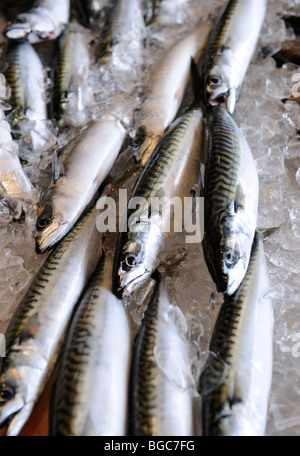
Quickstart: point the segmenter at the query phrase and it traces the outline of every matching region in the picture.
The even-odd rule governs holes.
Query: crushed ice
[[[300,339],[300,314],[299,310],[300,282],[300,105],[290,101],[284,104],[281,100],[290,96],[294,84],[292,76],[300,71],[296,65],[286,64],[278,69],[271,55],[279,50],[282,42],[294,39],[294,33],[286,27],[280,17],[288,10],[298,11],[299,0],[269,0],[266,22],[263,28],[257,52],[248,70],[234,116],[249,143],[256,161],[260,181],[259,226],[263,230],[277,228],[266,240],[265,247],[271,282],[270,296],[275,307],[274,357],[273,380],[270,401],[267,435],[300,435],[300,397],[299,358],[292,355],[298,334]],[[206,2],[197,0],[183,1],[165,1],[161,5],[158,19],[149,25],[142,49],[137,41],[133,41],[129,47],[119,44],[114,48],[110,62],[103,66],[92,64],[89,81],[95,94],[95,104],[90,107],[90,118],[109,112],[113,97],[120,97],[124,102],[124,110],[116,115],[126,118],[139,103],[139,96],[143,91],[144,77],[154,63],[178,38],[186,33],[201,20],[216,16],[224,2],[220,0]],[[165,257],[165,261],[161,268],[172,303],[172,320],[181,334],[186,336],[190,344],[189,357],[197,376],[208,353],[210,338],[222,300],[215,292],[214,284],[208,274],[202,254],[201,245],[186,245],[177,238]],[[2,200],[0,206],[0,238],[1,254],[0,269],[1,273],[0,286],[1,305],[0,316],[0,331],[4,331],[17,304],[46,256],[35,255],[33,235],[36,217],[36,211],[34,205],[26,212],[24,220],[15,221]],[[71,140],[79,130],[74,129],[58,132],[52,123],[46,125],[45,133],[41,135],[41,147],[38,157],[31,148],[20,144],[20,156],[26,163],[24,168],[39,195],[47,184],[53,163],[53,149],[57,151]],[[136,331],[143,317],[145,306],[130,307],[134,327]],[[154,283],[149,282],[142,295],[136,297],[138,303],[148,298]],[[0,95],[4,105],[7,98],[7,90],[0,75]],[[122,161],[118,162],[111,174],[115,178],[122,170]],[[133,166],[133,162],[125,158],[125,167]],[[134,182],[128,180],[130,189]]]

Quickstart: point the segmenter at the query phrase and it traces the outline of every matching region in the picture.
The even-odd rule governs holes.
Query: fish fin
[[[242,187],[241,184],[238,184],[236,191],[234,202],[234,212],[237,213],[245,207],[245,192],[244,192]]]
[[[21,344],[27,340],[33,338],[38,329],[40,325],[39,318],[37,312],[30,317],[23,330],[20,336],[19,340],[19,344]]]
[[[59,178],[64,176],[65,172],[65,170],[63,164],[63,159],[62,155],[61,155],[56,152],[53,153],[52,162],[52,167],[53,181],[54,185]]]
[[[206,188],[205,187],[205,177],[206,167],[204,163],[202,162],[200,162],[200,180],[202,189]]]
[[[268,228],[258,227],[257,227],[256,231],[262,236],[264,240],[268,237],[272,236],[274,234],[281,228],[281,224],[278,226]]]

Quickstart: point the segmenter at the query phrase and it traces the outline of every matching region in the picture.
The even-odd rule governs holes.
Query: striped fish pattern
[[[228,112],[232,114],[234,110],[248,66],[255,51],[266,12],[266,0],[229,0],[222,10],[212,33],[208,44],[206,56],[204,64],[205,96],[207,104],[219,104],[224,102]],[[247,18],[246,22],[243,18]]]
[[[191,196],[191,190],[200,180],[200,161],[202,148],[203,130],[203,114],[200,108],[193,108],[185,113],[168,135],[164,138],[151,157],[139,178],[133,190],[128,206],[128,210],[123,219],[123,227],[118,239],[115,260],[115,278],[114,291],[119,295],[142,285],[157,267],[160,261],[159,256],[164,247],[168,232],[172,233],[176,223],[171,219],[168,211],[161,211],[161,208],[154,208],[153,203],[154,196],[169,203],[175,196],[183,208],[183,198]],[[132,207],[136,198],[143,198],[138,209]],[[176,221],[182,226],[182,219]],[[134,213],[133,225],[130,224]],[[124,226],[129,224],[128,229]]]
[[[233,294],[243,279],[248,266],[257,220],[259,187],[256,166],[252,153],[242,133],[232,118],[224,108],[220,106],[207,108],[207,159],[205,172],[204,195],[204,230],[203,249],[206,262],[210,273],[217,286],[218,292]]]
[[[129,375],[131,341],[130,326],[124,306],[111,292],[112,278],[112,260],[108,255],[103,254],[99,265],[87,287],[74,315],[64,347],[52,400],[51,427],[50,435],[71,436],[89,436],[126,435],[127,427],[127,398]]]
[[[134,436],[184,436],[193,435],[192,402],[192,396],[184,379],[180,377],[180,373],[185,370],[188,357],[185,342],[178,333],[176,328],[168,319],[167,313],[171,305],[165,287],[159,278],[138,334],[134,348],[131,375],[130,404],[130,434]]]
[[[226,296],[219,313],[210,344],[210,352],[208,360],[201,376],[199,389],[203,399],[203,434],[212,436],[229,435],[247,436],[252,435],[264,435],[267,416],[267,407],[272,375],[272,345],[273,323],[273,310],[271,301],[265,296],[269,289],[269,281],[267,267],[263,247],[263,242],[259,234],[256,234],[253,244],[252,254],[247,273],[239,289],[231,296]]]
[[[87,281],[96,268],[101,252],[101,236],[96,227],[96,209],[92,208],[61,243],[48,257],[30,286],[12,318],[6,333],[7,355],[2,361],[0,372],[0,423],[3,424],[8,418],[12,418],[8,428],[7,435],[17,435],[29,417],[33,408],[55,367],[73,310]]]
[[[45,71],[39,56],[31,44],[24,42],[10,42],[5,58],[8,65],[7,69],[4,74],[11,89],[11,102],[12,108],[18,110],[21,118],[26,116],[31,120],[42,120],[47,118]]]

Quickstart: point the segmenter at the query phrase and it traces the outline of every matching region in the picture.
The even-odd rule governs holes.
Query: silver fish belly
[[[39,0],[37,7],[33,8],[26,12],[20,14],[15,18],[9,22],[3,32],[6,38],[13,40],[26,40],[31,43],[35,43],[43,41],[56,39],[62,32],[65,25],[69,22],[70,8],[70,0]]]
[[[191,77],[190,71],[192,58],[196,61],[198,61],[206,46],[208,37],[212,26],[209,21],[198,27],[190,34],[183,39],[173,45],[160,60],[156,63],[151,71],[147,84],[149,88],[145,96],[145,100],[140,107],[135,110],[133,117],[133,122],[137,137],[137,141],[141,143],[138,151],[142,166],[146,166],[145,165],[158,144],[165,131],[170,125],[174,119],[182,102],[185,91]]]
[[[167,238],[176,230],[175,225],[179,223],[182,229],[182,216],[173,219],[168,209],[168,205],[174,197],[180,205],[182,211],[185,197],[191,197],[191,191],[198,182],[200,177],[200,162],[203,134],[203,114],[201,108],[194,108],[185,113],[167,136],[162,141],[142,172],[135,186],[128,204],[128,209],[124,215],[122,231],[119,235],[115,258],[114,291],[119,295],[130,293],[141,286],[157,268],[160,262],[160,256],[164,249]],[[154,208],[154,201],[162,203],[162,209]],[[134,206],[138,198],[139,207]]]
[[[77,24],[70,24],[60,38],[60,51],[61,55],[59,69],[57,89],[57,113],[58,123],[60,127],[71,126],[83,126],[88,118],[87,108],[94,102],[94,96],[88,82],[88,78],[91,61],[90,50],[88,46],[90,39],[87,30]]]
[[[96,227],[96,216],[97,212],[94,207],[87,214],[74,228],[65,239],[48,257],[30,286],[12,318],[6,333],[6,358],[2,360],[0,371],[0,422],[3,426],[8,420],[7,435],[18,435],[31,413],[46,384],[54,370],[74,308],[88,280],[94,271],[101,255],[101,235]]]
[[[200,381],[200,391],[203,401],[203,434],[217,436],[264,436],[267,418],[268,402],[272,377],[272,368],[273,308],[271,300],[267,296],[269,289],[269,279],[262,238],[257,234],[254,240],[250,263],[246,276],[238,290],[231,296],[226,296],[219,313],[211,341],[209,358],[204,368]]]
[[[38,253],[42,253],[53,247],[72,227],[87,206],[92,200],[100,186],[109,173],[121,148],[127,132],[115,117],[104,116],[104,118],[89,125],[63,153],[63,160],[64,174],[49,185],[41,202],[38,215],[36,239],[36,249]]]
[[[193,436],[192,396],[188,379],[188,358],[187,343],[178,332],[177,327],[169,320],[168,311],[172,307],[164,285],[159,279],[157,284],[136,339],[133,355],[131,374],[130,408],[131,426],[131,435],[136,436]]]
[[[208,139],[204,189],[204,237],[202,245],[207,266],[219,292],[233,294],[241,283],[247,270],[257,221],[259,188],[257,169],[252,153],[241,131],[228,112],[221,106],[208,107],[207,114],[207,133]]]
[[[33,121],[47,119],[46,90],[46,85],[45,70],[39,56],[32,45],[26,42],[12,43],[6,56],[6,60],[8,67],[4,74],[11,88],[12,94],[12,108],[20,110],[20,115],[24,115]]]
[[[208,44],[206,58],[204,66],[205,90],[206,101],[210,104],[217,104],[225,102],[228,111],[232,114],[234,110],[245,75],[252,57],[255,51],[259,37],[260,31],[263,24],[266,12],[267,0],[229,0],[223,9],[212,33]]]
[[[112,258],[103,254],[99,266],[88,285],[80,302],[72,321],[65,344],[56,382],[53,398],[51,421],[51,435],[96,436],[125,436],[127,429],[127,403],[131,349],[131,340],[130,327],[124,304],[113,295],[111,290],[112,282]]]

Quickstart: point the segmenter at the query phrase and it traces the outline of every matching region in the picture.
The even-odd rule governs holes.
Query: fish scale
[[[231,297],[226,296],[217,318],[209,349],[210,354],[201,376],[199,386],[203,399],[203,423],[204,435],[250,435],[263,434],[266,417],[267,404],[272,372],[272,339],[273,317],[272,303],[265,296],[269,285],[267,269],[264,256],[262,239],[256,234],[247,273],[240,287]],[[239,404],[250,409],[248,420],[243,421],[246,413],[234,406]],[[255,411],[262,403],[261,415],[251,415],[251,403]],[[258,368],[260,361],[266,372],[264,379],[264,372],[260,373]],[[261,388],[260,396],[256,397],[255,389],[259,384]],[[236,425],[226,426],[226,416],[228,422],[236,420]],[[239,387],[240,378],[244,378],[244,388]],[[255,424],[250,423],[256,419],[259,423],[258,429],[255,429]],[[261,353],[255,353],[256,346]],[[254,377],[252,390],[250,384]],[[241,424],[239,429],[239,419]],[[242,361],[244,357],[244,366]]]

